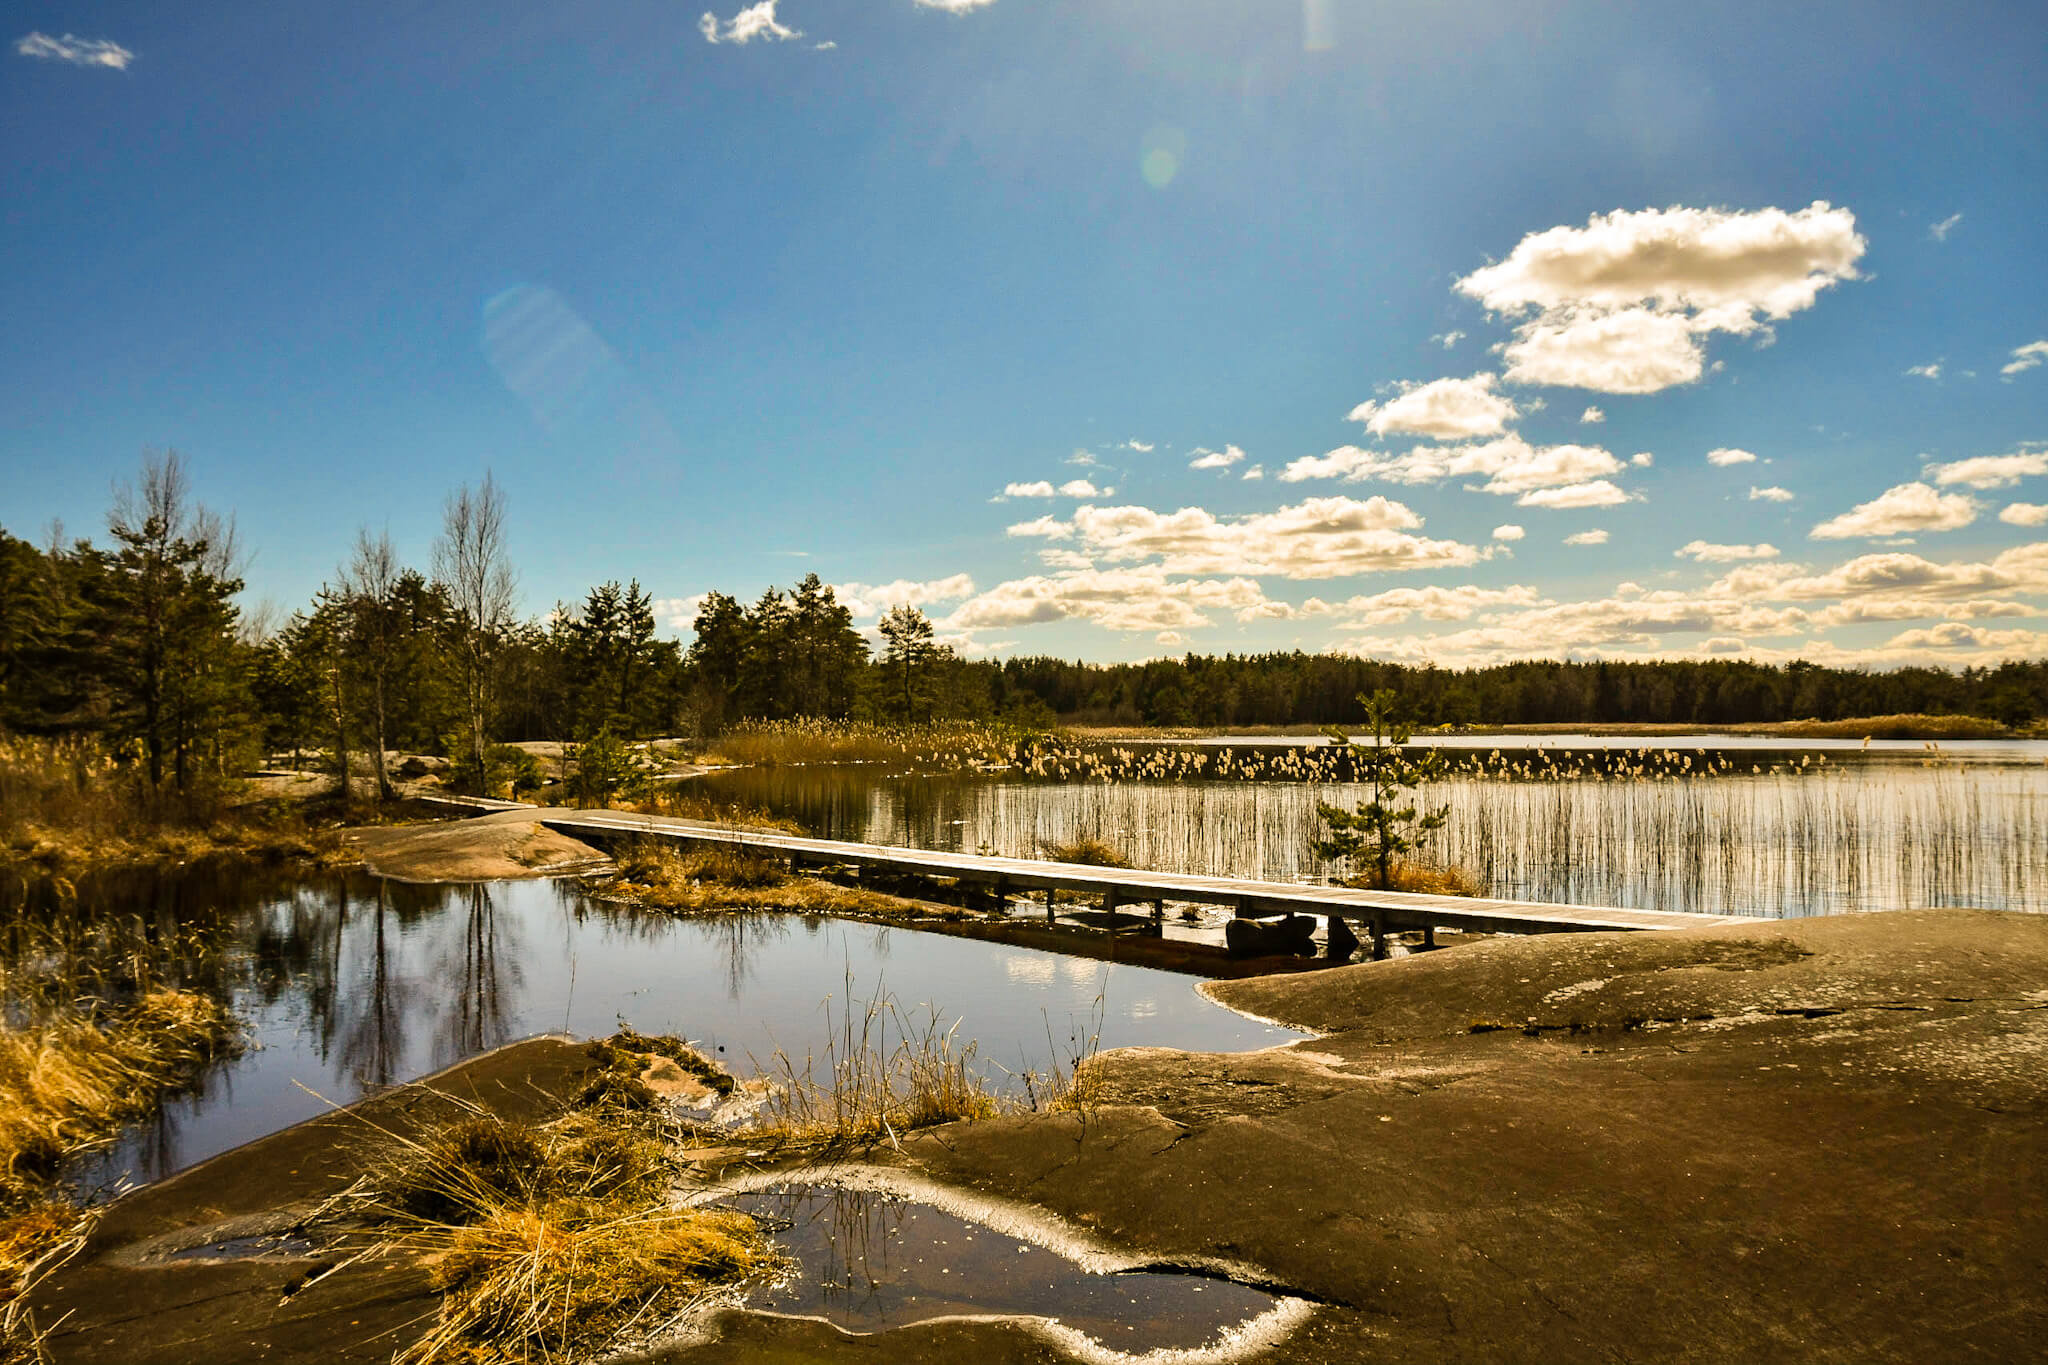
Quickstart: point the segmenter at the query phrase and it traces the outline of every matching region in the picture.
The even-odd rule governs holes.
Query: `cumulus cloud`
[[[1618,506],[1629,501],[1629,495],[1609,480],[1602,479],[1558,487],[1537,489],[1523,494],[1516,499],[1516,505],[1562,510]]]
[[[2011,486],[2023,478],[2048,474],[2048,451],[2035,450],[1996,456],[1982,456],[1928,466],[1928,472],[1938,486],[1962,485],[1981,491]]]
[[[1254,464],[1243,471],[1240,477],[1245,481],[1253,481],[1262,480],[1266,475],[1262,464]]]
[[[1089,480],[1084,478],[1069,481],[1060,485],[1057,491],[1062,496],[1078,498],[1090,498],[1101,496],[1101,491]]]
[[[1484,372],[1465,379],[1448,378],[1422,383],[1410,381],[1397,385],[1399,395],[1383,403],[1372,401],[1360,403],[1348,415],[1349,420],[1362,422],[1373,435],[1407,434],[1451,441],[1498,435],[1519,414],[1513,402],[1494,391],[1498,376]]]
[[[1779,486],[1752,486],[1748,493],[1748,499],[1752,501],[1787,502],[1793,500],[1795,496],[1791,491]]]
[[[2008,378],[2048,363],[2048,339],[2041,339],[2015,348],[2011,353],[2012,360],[2002,367],[2000,374]]]
[[[669,628],[677,630],[692,630],[697,615],[707,597],[707,592],[688,596],[656,598],[649,604],[660,622]]]
[[[1201,470],[1226,468],[1245,459],[1245,451],[1233,444],[1227,444],[1223,450],[1219,451],[1198,447],[1193,453],[1194,457],[1189,464],[1189,468]]]
[[[1597,406],[1588,405],[1583,411],[1580,421],[1584,424],[1596,424],[1603,423],[1606,419],[1606,415],[1602,409]]]
[[[1132,438],[1122,443],[1121,448],[1128,449],[1139,454],[1149,454],[1156,449],[1155,443],[1148,443]]]
[[[1440,342],[1445,350],[1451,350],[1467,335],[1463,331],[1454,329],[1441,334],[1432,335],[1430,340]]]
[[[995,0],[914,0],[918,7],[935,9],[954,14],[966,14],[987,7]]]
[[[1037,498],[1049,498],[1055,496],[1055,488],[1049,481],[1039,480],[1026,482],[1012,482],[1007,484],[1001,497],[1006,498],[1022,497]]]
[[[1484,609],[1535,606],[1544,600],[1533,586],[1513,585],[1499,590],[1463,584],[1456,587],[1431,586],[1416,588],[1398,588],[1330,603],[1313,597],[1287,614],[1297,617],[1329,616],[1351,625],[1368,626],[1396,624],[1416,616],[1435,621],[1469,620]]]
[[[1631,456],[1629,463],[1637,467],[1651,467],[1654,462],[1654,456],[1652,452],[1640,451]]]
[[[1156,560],[1174,574],[1271,574],[1293,579],[1322,579],[1364,573],[1463,567],[1484,557],[1475,546],[1416,535],[1423,520],[1403,504],[1378,496],[1362,501],[1340,497],[1314,498],[1269,512],[1224,521],[1198,506],[1164,514],[1142,506],[1080,507],[1071,524],[1089,553],[1104,561]]]
[[[1591,546],[1607,544],[1610,534],[1604,529],[1594,529],[1569,535],[1563,540],[1567,546]]]
[[[1505,260],[1458,280],[1456,288],[1498,314],[1527,317],[1504,350],[1509,382],[1568,386],[1615,393],[1647,393],[1697,380],[1704,371],[1703,338],[1716,331],[1746,336],[1813,306],[1823,288],[1858,277],[1855,265],[1867,248],[1850,211],[1818,201],[1794,213],[1775,208],[1746,212],[1678,207],[1594,215],[1583,228],[1560,226],[1524,237]]]
[[[67,33],[59,37],[52,37],[36,30],[16,41],[14,48],[18,55],[36,59],[57,61],[69,64],[118,70],[125,70],[135,59],[135,54],[119,44],[105,39],[86,39]]]
[[[1494,527],[1491,534],[1493,539],[1502,542],[1514,542],[1522,540],[1526,533],[1522,526],[1514,524],[1505,524]]]
[[[1964,216],[1960,211],[1938,222],[1930,224],[1928,231],[1930,238],[1937,242],[1945,242],[1952,231],[1962,220]]]
[[[897,606],[924,606],[963,598],[975,593],[975,583],[968,574],[962,573],[934,580],[916,581],[901,579],[885,584],[871,585],[855,582],[833,585],[835,595],[857,619],[878,616]]]
[[[1072,538],[1075,530],[1070,523],[1062,522],[1049,514],[1028,521],[1012,524],[1006,528],[1006,535],[1013,538],[1027,538],[1031,537],[1061,540]]]
[[[1921,365],[1911,367],[1903,373],[1909,377],[1920,377],[1931,380],[1939,380],[1942,369],[1942,362],[1937,361]]]
[[[1814,527],[1809,534],[1812,539],[1838,539],[1893,536],[1958,529],[1973,522],[1979,509],[1975,500],[1964,494],[1943,494],[1925,483],[1915,482],[1894,486],[1876,498]]]
[[[1752,545],[1740,544],[1717,544],[1695,539],[1674,552],[1674,557],[1689,558],[1702,563],[1723,563],[1777,558],[1780,552],[1774,547],[1766,543]]]
[[[1224,579],[1173,579],[1162,565],[1078,570],[1052,575],[1038,575],[1004,582],[960,604],[939,624],[958,630],[1006,628],[1078,618],[1114,631],[1184,630],[1210,625],[1206,610],[1252,610],[1268,601],[1256,581],[1241,576]]]
[[[2006,650],[2019,654],[2036,652],[2048,641],[2048,635],[2030,630],[1990,630],[1958,622],[1951,622],[1933,627],[1904,631],[1886,642],[1885,648],[1903,650],[1931,649],[1936,650]]]
[[[1101,463],[1094,454],[1085,449],[1077,449],[1065,459],[1064,463],[1075,466],[1091,468],[1100,467]]]
[[[2007,524],[2030,527],[2048,525],[2048,504],[2012,503],[2000,511],[1999,520]]]
[[[767,41],[787,41],[803,37],[802,32],[781,23],[776,16],[777,0],[760,0],[757,4],[743,8],[722,24],[714,14],[707,11],[701,15],[698,26],[706,41],[713,44],[727,43],[744,45],[758,38]]]
[[[1421,446],[1396,455],[1352,446],[1340,447],[1319,457],[1303,457],[1289,463],[1279,477],[1286,483],[1333,476],[1351,483],[1374,479],[1409,485],[1433,484],[1457,476],[1487,476],[1483,491],[1504,495],[1584,483],[1623,470],[1623,464],[1602,447],[1579,445],[1533,447],[1518,435],[1510,434],[1488,442],[1459,446]]]
[[[1502,353],[1508,363],[1507,378],[1513,383],[1578,388],[1614,394],[1646,394],[1697,381],[1704,371],[1704,354],[1688,318],[1644,309],[1627,309],[1616,312],[1567,315],[1557,319],[1539,319],[1522,325]]]
[[[1709,452],[1706,457],[1708,463],[1717,466],[1728,466],[1756,462],[1758,457],[1751,452],[1737,448],[1718,448]]]

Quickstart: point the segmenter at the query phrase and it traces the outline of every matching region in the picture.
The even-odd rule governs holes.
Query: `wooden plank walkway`
[[[619,812],[535,808],[539,824],[573,837],[606,842],[635,837],[734,846],[790,860],[793,867],[849,867],[956,880],[985,888],[1000,898],[1022,890],[1045,892],[1065,891],[1101,897],[1104,912],[1150,901],[1156,918],[1163,901],[1226,905],[1241,917],[1297,913],[1338,917],[1369,926],[1377,945],[1390,930],[1451,928],[1487,932],[1661,931],[1749,922],[1742,918],[1589,906],[1445,896],[1126,869],[869,844],[745,830],[675,818]]]

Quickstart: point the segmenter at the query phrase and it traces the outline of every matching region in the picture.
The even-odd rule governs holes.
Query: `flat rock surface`
[[[107,1208],[84,1250],[30,1295],[35,1325],[49,1329],[44,1358],[56,1365],[220,1365],[257,1360],[288,1365],[388,1361],[430,1326],[439,1306],[424,1267],[410,1258],[349,1259],[339,1254],[263,1255],[240,1259],[180,1259],[178,1252],[283,1228],[355,1179],[365,1154],[393,1134],[404,1137],[459,1116],[471,1104],[510,1118],[531,1119],[551,1113],[589,1076],[592,1065],[580,1045],[546,1037],[514,1044],[239,1148],[137,1191]]]
[[[1221,1001],[1326,1035],[1262,1054],[1211,1057],[1154,1049],[1106,1053],[1088,1110],[951,1127],[907,1145],[910,1160],[938,1179],[1042,1206],[1116,1243],[1177,1260],[1238,1260],[1323,1304],[1306,1328],[1256,1359],[1279,1361],[2038,1361],[2048,1349],[2048,916],[1935,910],[1648,934],[1498,939],[1433,954],[1309,974],[1207,985]],[[965,1323],[850,1338],[818,1323],[772,1325],[738,1317],[713,1344],[668,1352],[666,1361],[1041,1360],[1047,1347],[1017,1330]]]
[[[464,881],[538,877],[585,869],[605,861],[607,855],[589,845],[538,824],[539,811],[524,808],[463,819],[410,825],[365,827],[345,833],[346,844],[358,851],[371,872],[405,881]]]

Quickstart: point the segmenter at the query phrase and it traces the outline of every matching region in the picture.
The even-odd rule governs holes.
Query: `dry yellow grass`
[[[0,1203],[20,1204],[37,1196],[67,1156],[112,1136],[122,1125],[151,1111],[165,1092],[189,1080],[196,1069],[228,1048],[236,1035],[232,1015],[218,1002],[197,992],[148,990],[127,1008],[99,1016],[68,1011],[39,1024],[0,1029]]]
[[[423,1258],[443,1298],[434,1327],[398,1358],[409,1365],[587,1360],[654,1333],[711,1288],[765,1273],[780,1265],[773,1249],[748,1216],[726,1211],[671,1208],[668,1195],[679,1175],[673,1126],[614,1087],[593,1087],[575,1109],[550,1122],[527,1125],[478,1114],[408,1141],[386,1133],[393,1151],[325,1215],[367,1230],[376,1245]],[[687,1049],[676,1040],[626,1033],[593,1046],[593,1055],[615,1070]]]
[[[899,915],[923,911],[919,903],[860,887],[849,887],[810,877],[791,876],[778,861],[743,849],[711,845],[683,848],[651,841],[618,854],[618,878],[610,885],[612,893],[640,904],[679,913],[739,909],[776,909],[807,912]]]
[[[1380,889],[1436,895],[1475,897],[1484,894],[1484,884],[1464,868],[1397,859],[1390,865],[1388,882],[1382,887],[1375,872],[1364,873],[1342,880],[1340,884],[1365,889]]]

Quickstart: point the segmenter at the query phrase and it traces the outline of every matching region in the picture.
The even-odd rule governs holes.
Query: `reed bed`
[[[2048,766],[1958,765],[1931,748],[1920,763],[1847,765],[1814,758],[1786,761],[1668,752],[1640,761],[1625,753],[1578,764],[1480,754],[1421,795],[1451,814],[1420,860],[1440,868],[1465,868],[1485,896],[1715,913],[1804,915],[1854,909],[1957,905],[2048,911]],[[940,795],[917,783],[875,783],[853,821],[836,826],[843,834],[872,841],[1033,857],[1048,845],[1090,838],[1114,845],[1138,867],[1309,882],[1343,872],[1316,861],[1308,846],[1321,831],[1316,802],[1357,805],[1365,789],[1327,777],[1256,781],[1193,777],[1165,781],[1108,774],[1092,780],[1003,780],[957,784]],[[1308,771],[1311,760],[1280,755],[1267,771]]]
[[[994,1117],[1000,1103],[977,1061],[977,1044],[957,1041],[958,1020],[948,1025],[930,1005],[907,1011],[880,990],[863,1004],[854,1001],[851,978],[836,1020],[829,1004],[824,1054],[808,1052],[800,1063],[781,1048],[755,1069],[773,1084],[752,1136],[793,1147],[830,1151],[895,1143],[904,1134],[943,1123]]]
[[[706,762],[753,765],[877,763],[903,765],[923,770],[951,771],[1010,767],[1041,738],[1041,733],[1002,723],[971,721],[943,721],[908,725],[801,719],[784,721],[746,723],[730,729],[710,743]]]

